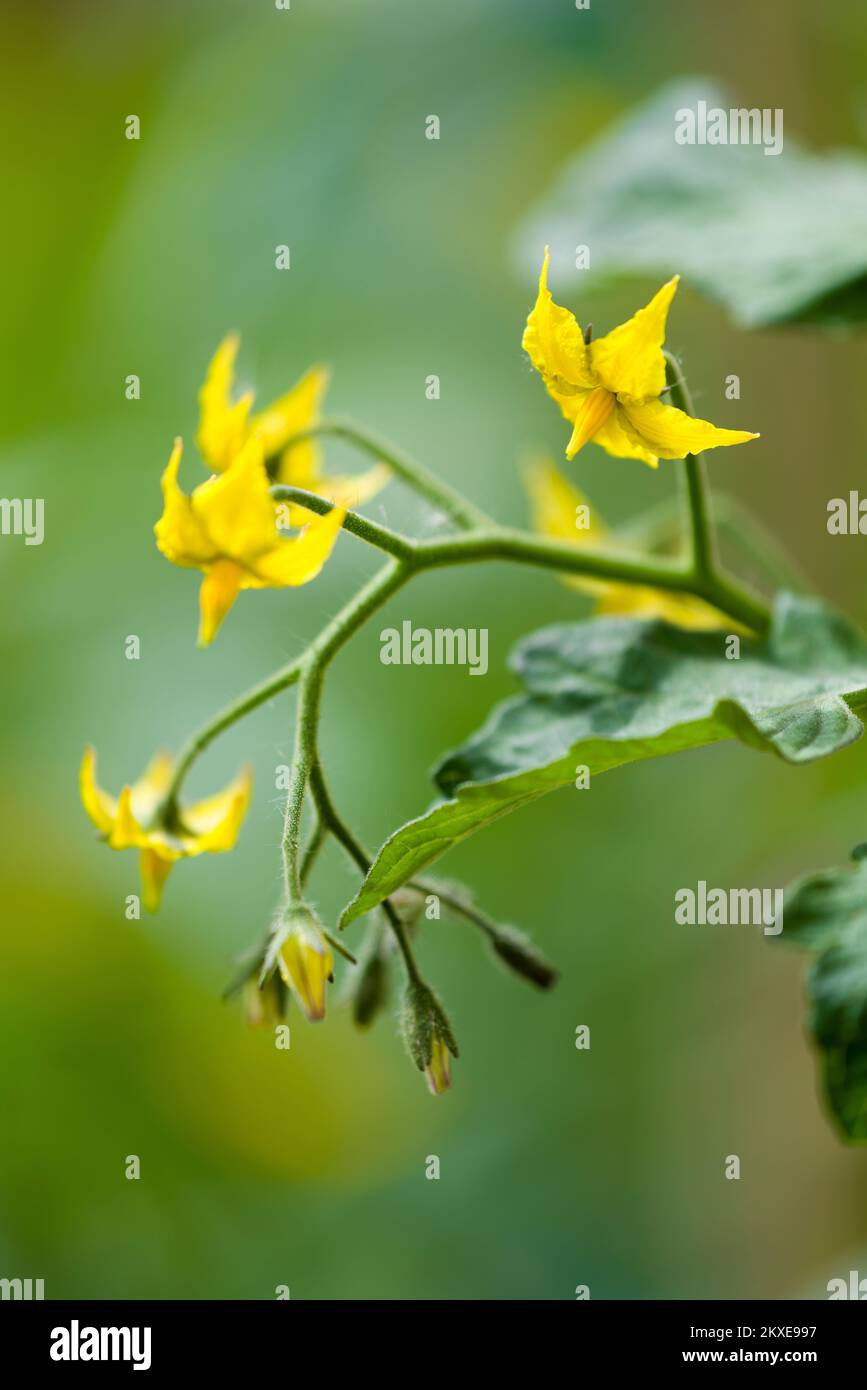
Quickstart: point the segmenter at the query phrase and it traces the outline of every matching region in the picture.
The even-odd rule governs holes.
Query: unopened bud
[[[378,944],[360,963],[351,997],[352,1016],[355,1023],[359,1028],[368,1028],[387,1003],[389,988],[389,968]]]
[[[450,1056],[458,1057],[458,1048],[446,1013],[434,992],[420,980],[413,980],[408,983],[405,994],[401,1024],[403,1036],[409,1053],[419,1070],[425,1073],[432,1094],[440,1094],[451,1086]]]
[[[256,977],[252,976],[246,981],[242,988],[241,996],[244,1015],[248,1024],[255,1027],[271,1027],[277,1024],[285,1017],[288,1000],[288,990],[280,976],[275,973],[260,985]]]
[[[333,955],[318,918],[311,908],[303,904],[296,907],[285,908],[275,921],[262,976],[263,980],[273,973],[275,965],[286,985],[291,989],[309,1021],[319,1021],[325,1016],[325,985],[332,978]]]
[[[492,948],[498,957],[513,971],[527,979],[542,989],[550,989],[558,978],[557,972],[537,949],[532,941],[523,933],[512,927],[498,926],[496,932],[491,935]]]

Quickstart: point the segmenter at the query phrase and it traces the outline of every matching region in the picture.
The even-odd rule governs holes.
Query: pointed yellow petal
[[[166,751],[160,749],[150,762],[142,776],[133,785],[131,791],[131,803],[136,818],[140,823],[147,824],[158,804],[169,788],[174,770],[174,760]]]
[[[279,452],[292,436],[309,428],[319,420],[321,403],[329,381],[329,374],[326,368],[318,366],[312,368],[284,395],[252,419],[251,428],[262,437],[266,458]],[[295,450],[288,450],[290,457],[281,459],[279,481],[289,481],[282,476],[282,470],[291,468],[291,455]]]
[[[278,539],[275,504],[270,493],[270,486],[265,468],[262,441],[252,435],[229,468],[219,476],[197,487],[192,495],[191,502],[194,513],[217,555],[248,565],[260,554],[273,548]]]
[[[231,397],[235,362],[239,346],[239,336],[233,333],[225,338],[218,348],[207,370],[205,381],[199,395],[200,419],[197,442],[204,459],[215,471],[221,471],[228,466],[239,451],[249,431],[248,418],[253,399],[252,393],[247,393],[236,403],[232,404]]]
[[[678,627],[688,630],[734,630],[731,620],[698,598],[655,590],[649,587],[612,584],[607,586],[596,610],[599,614],[662,619]]]
[[[95,749],[88,747],[83,755],[80,771],[80,795],[85,810],[96,827],[104,834],[108,834],[111,830],[117,815],[117,801],[96,784],[96,756]]]
[[[581,330],[573,314],[554,302],[547,286],[547,275],[550,256],[546,247],[539,283],[537,301],[528,318],[522,341],[523,348],[528,354],[532,363],[550,389],[566,396],[578,389],[589,389],[597,384],[593,376]]]
[[[610,455],[621,458],[633,458],[641,460],[653,468],[657,468],[659,461],[657,455],[638,442],[638,437],[628,424],[624,427],[621,404],[617,403],[614,410],[600,429],[594,435],[593,442],[601,447]]]
[[[126,785],[121,791],[118,802],[116,819],[110,832],[108,842],[111,848],[118,850],[133,847],[145,848],[148,843],[147,834],[137,819],[132,808],[132,788]]]
[[[579,544],[583,542],[598,543],[603,542],[608,530],[587,500],[549,460],[536,460],[524,473],[525,483],[531,503],[534,530],[551,538]],[[587,507],[589,523],[586,527],[577,525],[579,507]]]
[[[659,396],[666,383],[665,361],[662,353],[668,310],[680,277],[675,276],[659,290],[650,303],[626,322],[590,344],[589,351],[590,362],[601,383],[611,391],[639,398]]]
[[[676,408],[657,400],[643,402],[619,400],[619,417],[625,428],[635,436],[636,442],[662,458],[677,459],[715,447],[736,445],[760,437],[750,432],[716,428],[711,423],[690,416]]]
[[[291,988],[309,1021],[319,1021],[325,1016],[325,986],[333,968],[333,956],[324,937],[317,931],[291,931],[282,945],[278,958],[278,966],[285,983]]]
[[[252,769],[247,765],[229,786],[221,792],[185,808],[183,812],[183,823],[196,839],[195,853],[208,851],[217,852],[231,849],[236,842],[239,830],[249,804],[252,786]]]
[[[318,492],[322,475],[322,451],[316,439],[307,439],[285,449],[279,459],[275,474],[275,481],[279,483],[299,487]]]
[[[183,446],[181,438],[177,438],[161,481],[164,503],[164,512],[154,528],[158,548],[171,562],[181,566],[199,567],[210,562],[215,556],[215,550],[193,508],[192,499],[182,492],[177,481]]]
[[[331,553],[345,516],[345,508],[334,507],[328,514],[314,517],[297,538],[281,539],[275,548],[255,561],[253,578],[245,576],[242,587],[278,587],[303,585],[317,576]]]
[[[437,1095],[444,1093],[451,1085],[451,1058],[447,1047],[438,1034],[434,1034],[431,1057],[425,1069],[425,1073],[431,1093]]]
[[[572,398],[576,404],[573,420],[573,430],[572,435],[566,447],[566,458],[571,459],[603,427],[614,409],[615,398],[609,390],[597,388],[591,391]]]
[[[142,901],[146,910],[154,914],[159,908],[164,884],[175,860],[165,857],[152,848],[143,848],[140,855],[140,872],[142,884]]]
[[[339,507],[356,509],[380,492],[389,482],[392,476],[391,470],[387,465],[380,463],[357,475],[346,475],[342,474],[323,477],[321,481],[321,495]]]
[[[607,526],[587,500],[549,460],[540,460],[524,471],[525,483],[531,503],[534,530],[549,537],[578,545],[589,543],[593,545],[603,542],[607,534]],[[568,587],[596,595],[608,589],[604,582],[576,575],[562,574],[560,579]],[[589,521],[587,526],[577,526],[579,507],[586,507]]]
[[[200,605],[200,623],[198,635],[198,645],[202,647],[208,646],[215,636],[239,592],[244,574],[243,569],[234,560],[220,559],[207,569],[201,585],[199,597]]]

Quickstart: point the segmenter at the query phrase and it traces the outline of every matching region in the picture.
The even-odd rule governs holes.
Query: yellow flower
[[[605,336],[587,343],[572,312],[554,303],[546,284],[550,253],[546,247],[536,303],[528,318],[522,345],[573,430],[565,455],[570,459],[591,439],[613,456],[639,459],[656,468],[660,458],[677,459],[711,448],[738,444],[760,437],[750,432],[721,429],[687,414],[659,399],[666,384],[665,358],[662,351],[668,310],[679,281],[677,275],[662,287],[647,306]]]
[[[304,488],[342,507],[359,506],[381,489],[389,479],[390,470],[380,463],[360,475],[328,475],[323,472],[320,446],[314,438],[288,444],[289,439],[315,426],[320,421],[320,407],[330,377],[325,367],[312,367],[289,391],[258,414],[250,415],[255,394],[249,390],[236,401],[231,400],[235,365],[240,340],[237,334],[228,334],[218,348],[208,368],[200,396],[200,422],[197,441],[204,460],[216,473],[227,469],[253,433],[260,435],[266,460],[274,460],[271,477],[273,482]],[[290,524],[302,524],[309,516],[297,517],[294,508]]]
[[[202,569],[205,576],[200,589],[200,646],[209,644],[241,589],[303,585],[317,576],[331,552],[345,515],[345,509],[336,506],[324,516],[312,519],[298,537],[290,538],[279,535],[276,511],[263,461],[263,446],[258,434],[249,438],[229,468],[197,487],[190,497],[181,491],[177,480],[182,451],[182,440],[177,440],[162,479],[164,510],[154,529],[159,550],[174,564]]]
[[[174,766],[172,758],[166,753],[158,753],[136,784],[124,786],[117,800],[96,783],[96,755],[93,747],[85,750],[80,771],[80,794],[85,810],[112,849],[139,848],[144,907],[153,913],[158,908],[163,886],[173,864],[179,859],[207,852],[221,852],[233,848],[249,802],[252,780],[250,768],[245,768],[224,791],[180,810],[173,824],[167,826],[160,817],[164,798],[171,784]]]
[[[309,1021],[319,1021],[325,1017],[325,987],[333,973],[333,954],[313,912],[308,908],[302,907],[287,912],[285,933],[279,948],[277,962],[282,978],[292,991]]]
[[[539,459],[525,471],[525,481],[531,504],[534,529],[544,535],[577,545],[603,546],[608,537],[608,530],[596,511],[551,462]],[[687,629],[722,629],[732,631],[732,622],[710,605],[693,596],[658,590],[648,586],[633,585],[578,576],[562,576],[565,584],[598,597],[596,613],[663,619],[676,626]],[[582,517],[590,517],[587,526],[575,525],[579,507],[587,508]]]

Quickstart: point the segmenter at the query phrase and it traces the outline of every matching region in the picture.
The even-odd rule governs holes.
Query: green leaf
[[[739,659],[727,659],[724,632],[686,632],[663,622],[612,618],[549,627],[520,642],[510,663],[528,692],[495,708],[485,726],[440,764],[434,777],[447,798],[398,830],[383,845],[358,894],[343,913],[342,926],[372,908],[469,834],[548,792],[574,784],[577,766],[587,766],[592,776],[624,764],[732,738],[797,764],[825,755],[859,738],[863,728],[854,711],[867,703],[867,643],[844,619],[817,601],[784,594],[777,599],[768,641],[761,645],[742,638]]]
[[[867,860],[862,859],[854,863],[810,874],[790,885],[786,892],[784,912],[784,929],[777,939],[784,944],[815,951],[825,950],[847,939],[863,938],[867,944]]]
[[[859,939],[831,948],[819,957],[809,975],[808,989],[811,999],[810,1029],[822,1055],[823,1080],[829,1105],[844,1134],[850,1139],[867,1142],[867,935]]]
[[[676,111],[696,108],[699,100],[728,112],[740,103],[713,83],[697,78],[668,85],[576,156],[519,232],[517,251],[522,274],[537,276],[545,244],[552,248],[551,284],[562,303],[564,290],[579,283],[584,291],[607,279],[626,274],[666,278],[677,272],[729,309],[737,321],[748,326],[787,322],[807,322],[837,326],[863,322],[867,315],[867,159],[854,151],[814,155],[800,148],[785,129],[782,153],[768,156],[761,144],[681,145],[675,141]],[[590,269],[575,271],[575,247],[578,242],[591,248]]]
[[[809,1028],[820,1053],[824,1087],[830,1109],[846,1138],[867,1142],[867,861],[861,859],[853,864],[814,873],[799,880],[787,890],[784,907],[784,928],[777,940],[820,952],[809,973],[807,985],[810,1004]]]

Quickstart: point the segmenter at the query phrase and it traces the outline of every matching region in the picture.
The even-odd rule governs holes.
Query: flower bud
[[[420,980],[412,980],[407,984],[401,1021],[403,1037],[410,1055],[417,1067],[425,1073],[431,1092],[436,1095],[448,1089],[451,1083],[450,1056],[458,1057],[458,1048],[447,1016],[435,993]]]
[[[253,1027],[273,1027],[282,1021],[285,1016],[288,999],[288,990],[279,975],[275,973],[262,983],[253,975],[246,980],[241,991],[241,1001],[246,1022]]]
[[[351,996],[352,1019],[359,1028],[368,1028],[387,1003],[389,988],[389,969],[378,942],[376,947],[363,959],[359,967]]]
[[[496,931],[491,933],[491,945],[496,955],[513,971],[527,979],[542,989],[550,989],[557,980],[557,972],[549,963],[526,935],[514,928],[506,926],[497,926]]]
[[[303,905],[285,909],[275,923],[274,932],[265,965],[266,972],[276,964],[283,981],[292,991],[309,1021],[319,1021],[325,1016],[325,984],[332,978],[333,955],[318,918],[310,907]]]

